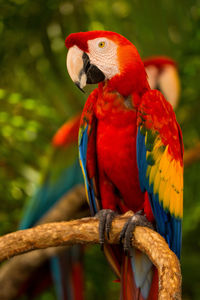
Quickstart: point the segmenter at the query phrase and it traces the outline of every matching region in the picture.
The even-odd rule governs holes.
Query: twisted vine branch
[[[81,219],[65,222],[52,223],[40,225],[30,229],[19,231],[5,235],[0,238],[0,261],[2,261],[9,258],[32,250],[58,246],[62,246],[76,244],[90,244],[99,243],[99,238],[98,229],[99,221],[95,218],[84,218]],[[147,254],[150,259],[158,269],[159,277],[159,299],[181,299],[181,274],[179,261],[174,253],[169,248],[164,239],[157,233],[147,228],[141,227],[137,227],[133,234],[133,246]],[[125,223],[130,216],[130,212],[122,216],[117,217],[113,222],[110,238],[107,242],[113,244],[119,243],[119,235]]]
[[[3,263],[3,264],[0,268],[0,300],[10,300],[17,299],[21,290],[26,282],[37,269],[53,256],[58,255],[66,251],[67,245],[62,247],[54,247],[32,251],[25,253],[25,254],[16,256],[9,260]],[[42,224],[52,222],[67,220],[89,216],[90,214],[86,200],[85,189],[83,185],[77,185],[67,193],[39,220],[38,224]]]

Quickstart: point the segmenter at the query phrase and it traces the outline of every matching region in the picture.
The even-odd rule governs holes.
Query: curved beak
[[[74,46],[70,48],[67,55],[66,63],[68,72],[71,78],[76,85],[82,90],[85,85],[87,80],[86,75],[83,71],[84,64],[83,61],[82,57],[84,52],[77,47],[78,46]]]
[[[66,62],[69,75],[78,88],[82,91],[86,84],[95,84],[100,82],[104,80],[105,79],[105,75],[103,73],[99,68],[92,64],[90,62],[89,56],[84,52],[77,47],[78,46],[74,46],[69,49]]]

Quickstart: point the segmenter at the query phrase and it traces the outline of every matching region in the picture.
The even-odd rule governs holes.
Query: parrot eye
[[[106,42],[102,41],[98,43],[98,47],[100,48],[104,48],[105,47],[105,43]]]

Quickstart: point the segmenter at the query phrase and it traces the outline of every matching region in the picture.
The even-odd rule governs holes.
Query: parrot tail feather
[[[59,256],[54,256],[51,260],[51,265],[53,277],[56,289],[57,299],[62,300],[84,300],[84,284],[83,267],[82,256],[83,248],[79,245],[75,245],[64,252],[59,254]]]
[[[156,269],[146,255],[136,249],[132,249],[131,258],[124,255],[123,258],[121,277],[122,284],[121,293],[121,300],[158,300],[158,273]]]
[[[134,277],[131,264],[130,258],[124,255],[123,260],[122,266],[121,281],[121,295],[120,300],[144,300],[143,298],[139,298],[139,294],[140,292],[135,283]]]

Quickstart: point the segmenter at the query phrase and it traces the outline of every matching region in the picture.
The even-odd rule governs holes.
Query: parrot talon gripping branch
[[[114,218],[117,214],[116,212],[110,209],[103,209],[99,211],[95,216],[96,217],[99,219],[99,237],[101,249],[103,250],[104,243],[105,239],[105,231],[107,236],[108,240],[110,237],[110,233],[112,222]]]
[[[148,221],[146,217],[142,214],[144,210],[140,210],[131,217],[129,219],[125,225],[124,226],[120,234],[120,242],[124,244],[124,250],[126,255],[130,254],[131,256],[132,244],[132,238],[133,232],[136,226],[138,226],[147,227],[153,230],[155,229],[152,223]]]
[[[136,214],[136,220],[130,220],[121,235],[121,240],[125,234],[124,245],[125,250],[130,249],[131,231],[135,226],[143,224],[149,227],[150,222],[156,230],[166,241],[173,252],[180,258],[183,208],[183,150],[182,135],[172,107],[165,99],[160,91],[151,89],[147,80],[147,75],[142,61],[135,46],[128,40],[119,34],[107,31],[90,31],[70,34],[66,39],[66,47],[68,48],[67,67],[70,77],[79,88],[83,89],[86,84],[98,83],[98,87],[89,96],[86,102],[81,116],[78,142],[80,163],[84,177],[87,197],[92,216],[103,209],[101,214],[100,242],[103,246],[106,257],[121,283],[121,300],[153,300],[158,299],[158,271],[147,256],[135,248],[131,248],[131,256],[125,255],[123,247],[104,243],[104,232],[109,236],[110,224],[115,213],[121,214],[131,210]],[[137,213],[143,210],[143,214]],[[105,225],[108,220],[109,225]],[[105,209],[108,213],[104,213]]]

